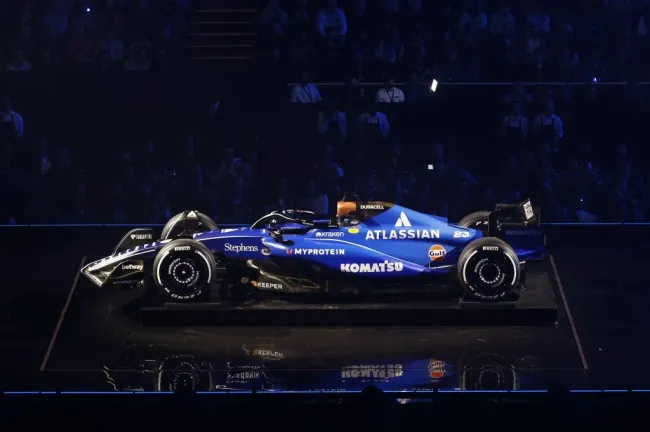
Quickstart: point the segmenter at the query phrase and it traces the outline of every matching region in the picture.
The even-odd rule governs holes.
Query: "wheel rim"
[[[164,366],[160,373],[159,379],[161,390],[175,391],[194,391],[198,389],[201,383],[200,366],[192,359],[184,359],[173,359],[172,364]]]
[[[491,286],[499,283],[503,276],[502,270],[500,266],[488,260],[481,262],[477,268],[478,278],[485,284]]]
[[[156,275],[159,283],[172,298],[181,299],[188,299],[199,295],[209,280],[210,272],[207,260],[197,251],[186,251],[178,252],[174,251],[163,256],[158,267]]]

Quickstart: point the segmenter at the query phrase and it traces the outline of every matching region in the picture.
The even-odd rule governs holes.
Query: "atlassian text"
[[[426,230],[412,229],[399,229],[397,230],[368,230],[366,234],[366,240],[385,240],[408,239],[440,239],[440,231],[433,229]]]

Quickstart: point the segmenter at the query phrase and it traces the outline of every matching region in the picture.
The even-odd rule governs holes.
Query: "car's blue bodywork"
[[[204,244],[210,250],[228,260],[253,263],[273,262],[277,263],[287,259],[300,262],[328,272],[373,279],[445,274],[455,270],[460,253],[467,244],[485,234],[480,230],[462,227],[449,223],[446,218],[420,213],[401,206],[388,203],[380,203],[374,205],[382,209],[368,218],[350,223],[320,223],[312,218],[307,220],[288,212],[275,212],[262,218],[250,227],[228,228],[194,234],[193,239]],[[91,263],[82,272],[100,287],[106,280],[100,276],[103,271],[109,271],[118,264],[153,259],[157,251],[170,240],[159,240],[141,244],[126,250],[116,251],[113,255]],[[506,230],[501,237],[512,246],[520,261],[542,258],[544,250],[543,234],[537,230]],[[294,291],[271,286],[270,290]]]

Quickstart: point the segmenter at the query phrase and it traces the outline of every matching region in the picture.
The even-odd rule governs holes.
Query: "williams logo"
[[[142,264],[135,264],[129,263],[127,264],[122,264],[120,268],[122,270],[128,270],[132,271],[133,270],[138,271],[142,271],[144,267],[144,265]]]
[[[437,261],[441,260],[445,257],[446,253],[446,251],[444,247],[440,245],[433,245],[429,250],[428,254],[431,261]]]
[[[378,365],[355,365],[342,368],[341,375],[341,379],[366,379],[383,380],[403,376],[403,366],[400,364],[380,364]]]
[[[340,264],[341,272],[359,273],[392,272],[401,272],[403,269],[403,263],[398,262],[394,262],[384,261],[383,263],[379,263],[349,264]]]
[[[152,240],[152,234],[131,234],[130,236],[131,240]]]
[[[225,251],[238,253],[243,252],[258,252],[260,247],[256,246],[244,245],[245,244],[234,245],[229,243],[225,243],[224,248],[225,246]]]
[[[399,217],[395,224],[395,227],[410,227],[412,226],[408,218],[407,217],[404,212],[401,212]]]

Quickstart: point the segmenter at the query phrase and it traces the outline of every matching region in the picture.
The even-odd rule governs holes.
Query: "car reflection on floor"
[[[530,378],[530,362],[524,359],[514,360],[495,354],[476,355],[457,360],[436,358],[397,358],[368,359],[357,364],[341,364],[321,369],[308,369],[292,367],[290,353],[267,347],[243,346],[241,358],[231,360],[223,359],[209,360],[181,354],[157,359],[147,359],[140,363],[117,368],[105,367],[104,372],[110,387],[117,391],[205,392],[210,391],[357,391],[371,385],[385,391],[426,390],[440,389],[449,390],[520,390],[521,381]],[[519,361],[527,364],[516,365]]]

